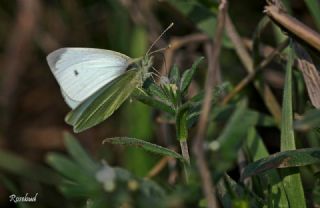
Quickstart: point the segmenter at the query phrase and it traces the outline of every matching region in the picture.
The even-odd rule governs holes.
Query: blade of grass
[[[293,119],[292,96],[292,68],[294,60],[294,56],[293,49],[290,47],[288,55],[288,60],[286,68],[286,74],[284,90],[282,110],[281,127],[281,151],[294,150],[296,149],[294,133],[293,128]],[[288,198],[289,204],[291,208],[302,208],[306,207],[306,203],[304,195],[304,192],[300,175],[298,168],[288,168],[281,172],[282,174],[282,179],[286,193]]]

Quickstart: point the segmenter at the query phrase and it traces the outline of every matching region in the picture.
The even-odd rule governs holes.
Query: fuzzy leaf
[[[162,155],[167,156],[173,157],[182,160],[180,161],[184,161],[183,157],[179,154],[176,152],[158,145],[138,139],[134,138],[122,137],[115,137],[111,138],[108,138],[103,141],[103,143],[107,142],[113,144],[118,144],[127,146],[131,146],[138,147],[151,152]]]
[[[175,114],[175,112],[174,108],[167,103],[166,103],[161,100],[159,100],[150,96],[146,93],[145,92],[140,90],[136,90],[133,94],[133,97],[137,100],[145,104],[153,107],[157,109],[161,110],[170,114],[173,115]]]
[[[186,70],[183,74],[180,83],[180,89],[183,94],[188,88],[192,80],[197,68],[199,64],[204,58],[205,57],[200,57],[194,62],[191,68]]]
[[[179,69],[177,65],[175,65],[171,68],[169,76],[170,80],[170,83],[177,84],[179,82],[180,78],[180,73]]]

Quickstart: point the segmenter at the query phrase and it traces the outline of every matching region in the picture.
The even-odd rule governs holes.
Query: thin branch
[[[194,142],[193,151],[195,155],[197,164],[200,174],[202,182],[202,188],[208,203],[208,208],[214,208],[219,206],[216,196],[216,192],[214,187],[209,169],[206,162],[205,155],[203,147],[203,142],[207,128],[208,117],[211,109],[212,90],[214,86],[214,76],[216,71],[219,67],[219,59],[221,48],[222,37],[224,31],[225,19],[227,12],[227,0],[221,0],[219,7],[219,13],[218,15],[216,31],[214,39],[214,48],[212,48],[212,44],[206,44],[206,50],[209,56],[208,65],[208,69],[205,86],[205,94],[201,112],[197,128],[197,132],[196,137]]]
[[[265,7],[265,11],[268,16],[278,25],[282,28],[301,39],[307,43],[312,47],[320,51],[320,34],[315,31],[304,24],[295,18],[287,14],[286,12],[274,5],[270,5]]]
[[[166,166],[168,163],[172,158],[168,157],[164,157],[150,170],[145,178],[149,179],[154,177],[160,173]]]

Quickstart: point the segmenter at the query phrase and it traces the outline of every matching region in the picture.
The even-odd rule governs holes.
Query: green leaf
[[[270,207],[282,207],[284,208],[289,206],[285,191],[282,183],[281,178],[277,171],[273,169],[267,172],[263,175],[258,176],[258,181],[253,180],[254,184],[256,181],[256,187],[260,193],[266,193],[269,189],[268,200]],[[248,132],[248,136],[246,140],[246,149],[248,154],[251,161],[256,161],[263,158],[268,158],[269,154],[264,144],[262,138],[258,134],[255,128],[250,128]],[[248,164],[251,165],[252,163]]]
[[[238,149],[240,148],[247,135],[248,131],[250,127],[254,126],[255,121],[252,117],[248,117],[246,113],[246,104],[245,100],[240,102],[235,111],[232,115],[227,124],[220,135],[217,140],[212,141],[209,145],[210,149],[213,151],[216,158],[215,163],[215,169],[221,173],[229,169],[232,165],[237,156]]]
[[[288,60],[286,68],[286,74],[284,90],[283,99],[282,109],[281,126],[281,151],[294,150],[296,149],[294,134],[293,127],[292,90],[292,68],[294,60],[294,55],[293,50],[291,47],[288,54]],[[302,183],[299,171],[299,169],[295,168],[289,168],[281,172],[283,176],[282,179],[284,186],[288,199],[290,207],[295,208],[302,208],[306,207],[306,205]]]
[[[48,154],[47,159],[48,164],[49,164],[61,174],[67,178],[78,182],[82,184],[84,184],[87,182],[94,181],[93,177],[92,176],[93,172],[91,173],[86,171],[71,160],[64,156],[60,154],[55,153],[52,153]]]
[[[66,132],[64,134],[64,139],[66,146],[67,149],[69,153],[78,164],[89,172],[95,172],[98,168],[99,167],[89,156],[85,150],[84,150],[75,137],[73,137],[70,133]]]
[[[157,85],[152,83],[147,89],[148,94],[152,97],[156,98],[162,102],[170,104],[169,103],[169,101],[167,101],[167,98],[162,89]]]
[[[299,167],[309,165],[320,163],[320,148],[304,148],[306,149],[290,150],[281,152],[273,154],[268,157],[258,160],[255,162],[249,164],[245,169],[242,176],[242,179],[255,175],[260,174],[271,169],[282,168]]]
[[[188,88],[192,80],[197,68],[199,64],[204,58],[205,57],[200,57],[194,62],[191,68],[186,70],[183,74],[180,83],[180,89],[183,94]]]
[[[115,137],[111,138],[108,138],[103,141],[103,143],[107,142],[113,144],[118,144],[127,146],[131,146],[138,147],[151,152],[162,155],[167,156],[173,157],[182,160],[180,161],[184,161],[183,157],[181,155],[174,151],[155,144],[138,139],[134,138],[122,137]]]
[[[170,83],[177,84],[179,83],[180,77],[180,73],[179,69],[177,65],[175,65],[171,68],[169,76],[170,80]]]
[[[86,100],[75,109],[69,113],[66,117],[66,122],[74,127],[74,132],[78,133],[96,125],[100,123],[112,115],[114,111],[118,109],[121,105],[141,83],[141,71],[136,69],[128,71],[112,81],[105,86],[97,92],[92,96]]]
[[[4,150],[0,150],[0,170],[2,170],[21,177],[26,178],[30,180],[37,181],[45,184],[54,185],[58,184],[61,180],[61,178],[50,169],[39,165],[34,164],[14,154]]]
[[[217,193],[220,200],[224,208],[225,207],[237,207],[233,205],[235,204],[234,203],[242,199],[248,200],[250,204],[250,208],[251,207],[254,208],[263,207],[264,204],[262,200],[255,195],[255,193],[251,192],[241,185],[239,184],[226,174],[218,181],[217,186]],[[249,206],[245,206],[245,207],[249,207]],[[247,196],[249,195],[250,197]]]
[[[180,142],[182,141],[186,141],[188,137],[188,133],[187,118],[187,114],[190,107],[191,106],[185,105],[179,108],[177,113],[176,116],[176,130],[177,138]]]
[[[297,130],[306,131],[311,130],[311,129],[320,127],[320,110],[316,109],[315,109],[307,112],[300,120],[296,120],[294,123],[294,128]]]
[[[175,113],[175,109],[171,106],[169,104],[157,99],[150,96],[142,90],[138,89],[139,90],[134,91],[133,96],[135,99],[145,104],[150,106],[168,113],[172,115],[176,114]]]

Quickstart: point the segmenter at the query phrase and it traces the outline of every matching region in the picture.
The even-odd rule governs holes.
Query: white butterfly
[[[131,58],[123,54],[114,51],[101,49],[89,48],[61,48],[54,51],[47,56],[47,61],[52,72],[61,88],[62,94],[67,104],[73,109],[96,92],[101,88],[125,72],[128,67],[132,62]]]

